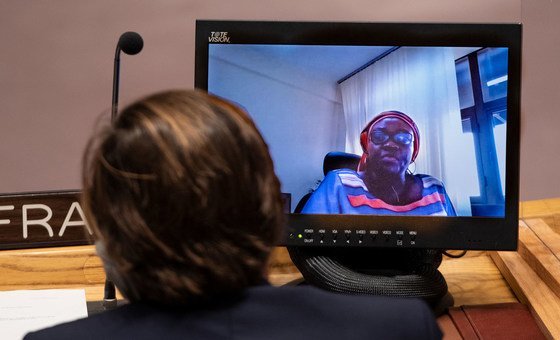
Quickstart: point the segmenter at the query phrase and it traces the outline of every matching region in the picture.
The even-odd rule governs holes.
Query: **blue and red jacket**
[[[385,202],[371,194],[360,176],[357,172],[346,169],[330,171],[319,186],[310,197],[301,213],[316,214],[366,214],[377,215],[446,216],[456,216],[455,210],[446,192],[442,182],[431,176],[422,174],[413,175],[423,181],[422,198],[414,202],[404,205],[392,205]]]

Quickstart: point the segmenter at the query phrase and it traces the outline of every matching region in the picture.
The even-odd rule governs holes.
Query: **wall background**
[[[560,4],[554,0],[474,0],[470,1],[428,0],[349,0],[345,1],[291,0],[268,2],[257,0],[169,0],[156,2],[147,0],[86,0],[28,1],[5,0],[0,3],[0,145],[0,193],[80,188],[80,167],[82,151],[99,117],[109,117],[112,82],[112,70],[115,45],[120,34],[130,30],[139,32],[145,40],[144,50],[137,56],[122,55],[120,106],[149,93],[171,88],[192,88],[194,75],[194,19],[233,19],[264,20],[465,22],[520,22],[524,23],[521,166],[521,200],[560,197],[560,177],[556,173],[560,166],[560,141],[557,130],[560,118],[555,101],[559,96],[557,81],[560,77],[560,68],[556,63],[560,55]]]
[[[257,49],[225,44],[210,50],[208,89],[212,92],[241,104],[252,117],[268,145],[275,167],[275,171],[281,182],[281,191],[291,194],[291,207],[293,211],[301,198],[317,186],[318,181],[323,179],[323,160],[327,152],[345,149],[345,126],[343,109],[336,82],[328,72],[317,72],[312,65],[319,58],[307,58],[304,53],[299,53],[298,64],[289,57],[280,58],[265,47]],[[330,52],[325,48],[314,56],[323,57]],[[348,72],[366,62],[362,61],[353,65]],[[328,60],[341,60],[340,55],[336,56]]]

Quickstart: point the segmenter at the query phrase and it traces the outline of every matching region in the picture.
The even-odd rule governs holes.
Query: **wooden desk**
[[[87,301],[101,300],[103,296],[103,285],[105,277],[100,259],[96,256],[94,246],[76,246],[74,247],[48,248],[4,251],[0,251],[0,290],[35,289],[68,288],[85,288]],[[455,300],[455,305],[495,303],[517,301],[512,291],[486,252],[469,252],[465,257],[457,259],[445,258],[440,268],[446,279],[450,290]],[[269,271],[269,279],[273,285],[281,285],[301,278],[301,274],[292,263],[285,248],[278,248],[274,251]]]
[[[8,250],[0,251],[0,290],[43,289],[53,289],[80,288],[85,289],[87,301],[102,300],[105,275],[100,259],[95,253],[94,246],[73,246],[71,247],[43,248],[19,250]]]
[[[33,289],[85,288],[87,301],[100,301],[103,296],[103,285],[105,277],[100,259],[96,256],[94,246],[75,246],[69,247],[0,251],[0,290]],[[445,258],[439,269],[445,277],[456,306],[520,301],[529,305],[538,320],[557,317],[560,313],[554,315],[557,309],[538,306],[534,308],[531,301],[527,298],[527,292],[520,288],[519,284],[511,275],[512,269],[503,263],[510,261],[509,257],[519,255],[511,252],[486,252],[474,251],[459,259]],[[522,219],[532,219],[539,218],[553,230],[558,233],[560,229],[560,199],[523,202],[520,206],[520,214]],[[269,279],[273,285],[281,285],[302,277],[292,263],[286,249],[280,247],[273,252],[269,269]],[[541,299],[553,301],[557,296],[550,292]],[[549,335],[559,334],[553,328]],[[546,292],[543,288],[537,292]],[[531,265],[525,267],[530,269]]]
[[[518,302],[518,300],[487,252],[479,251],[472,251],[467,253],[464,257],[455,259],[444,257],[442,264],[439,268],[448,283],[449,292],[454,296],[454,306],[486,304],[513,302]]]

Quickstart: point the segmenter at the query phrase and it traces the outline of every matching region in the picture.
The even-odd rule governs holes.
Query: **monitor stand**
[[[442,251],[429,249],[350,248],[288,247],[291,259],[302,274],[306,283],[331,291],[353,294],[364,294],[412,298],[422,298],[429,304],[436,315],[440,315],[446,312],[449,307],[453,305],[453,298],[448,291],[447,285],[443,275],[437,270],[442,260]]]

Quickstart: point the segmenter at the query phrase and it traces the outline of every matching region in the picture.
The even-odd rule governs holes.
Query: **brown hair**
[[[109,275],[114,275],[117,286],[128,299],[178,304],[241,290],[262,280],[269,254],[278,236],[283,219],[280,188],[266,144],[248,115],[235,105],[199,91],[169,91],[147,97],[125,108],[113,124],[91,139],[84,157],[83,181],[84,189],[83,201],[87,219],[104,249],[102,256]]]

